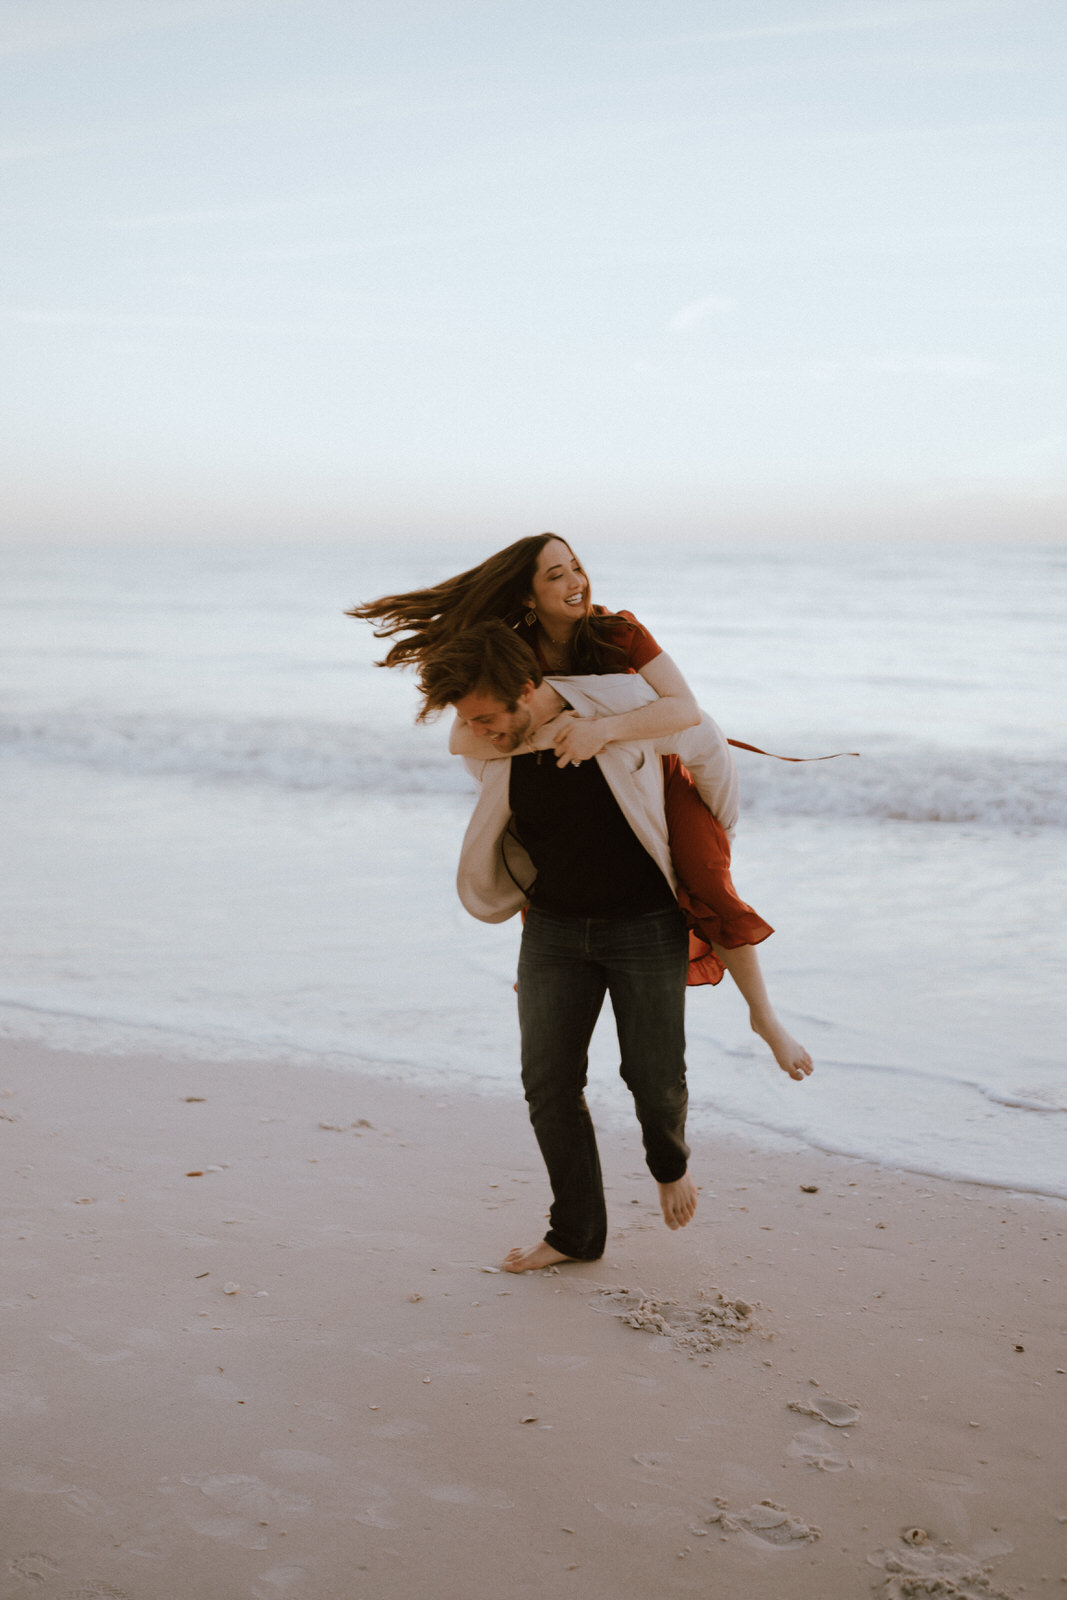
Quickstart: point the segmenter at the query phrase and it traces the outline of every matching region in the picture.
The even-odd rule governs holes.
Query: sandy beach
[[[66,1054],[6,1043],[0,1080],[4,1160],[3,1557],[0,1596],[169,1600],[182,1593],[275,1600],[573,1594],[584,1600],[699,1594],[750,1600],[849,1600],[864,1595],[1012,1596],[1060,1593],[1067,1574],[1061,1303],[1066,1209],[1060,1202],[918,1177],[791,1147],[703,1139],[692,1160],[702,1194],[695,1223],[677,1235],[664,1229],[633,1125],[601,1129],[612,1228],[603,1262],[517,1277],[494,1270],[509,1246],[540,1237],[548,1193],[522,1101],[435,1091],[321,1068]]]

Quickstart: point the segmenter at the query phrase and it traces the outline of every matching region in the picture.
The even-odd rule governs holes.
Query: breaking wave
[[[448,755],[444,725],[424,729],[277,718],[215,718],[157,714],[99,715],[71,712],[0,719],[0,757],[136,776],[168,776],[296,790],[398,795],[469,792],[473,785],[461,762]],[[894,746],[864,753],[861,757],[798,766],[739,752],[744,811],[752,815],[842,817],[1030,829],[1067,827],[1067,761],[969,749]]]

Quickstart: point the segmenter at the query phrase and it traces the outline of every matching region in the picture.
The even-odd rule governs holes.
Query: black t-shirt
[[[668,908],[676,903],[669,882],[628,824],[596,760],[560,769],[552,750],[512,757],[509,790],[513,827],[538,872],[530,896],[532,906],[559,914],[593,917],[628,917]]]

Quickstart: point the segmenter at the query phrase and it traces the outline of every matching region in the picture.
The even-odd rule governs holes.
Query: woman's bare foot
[[[750,1018],[752,1029],[767,1043],[780,1067],[788,1076],[796,1081],[801,1081],[813,1072],[813,1063],[806,1049],[784,1029],[773,1014],[766,1018],[752,1012]]]
[[[755,946],[742,946],[732,949],[713,944],[713,951],[729,972],[749,1007],[751,1028],[768,1044],[780,1068],[794,1080],[801,1081],[813,1072],[813,1064],[807,1051],[781,1025],[771,1005]]]
[[[509,1252],[502,1264],[503,1270],[514,1273],[521,1273],[577,1259],[559,1252],[542,1240],[536,1246],[526,1249],[516,1247]]]
[[[690,1176],[686,1174],[680,1179],[670,1183],[657,1183],[664,1219],[668,1227],[674,1230],[685,1226],[695,1213],[697,1202],[697,1189]]]

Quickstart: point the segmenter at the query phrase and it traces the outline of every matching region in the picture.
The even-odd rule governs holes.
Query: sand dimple
[[[319,1600],[322,1591],[320,1583],[308,1569],[300,1566],[290,1565],[274,1568],[260,1575],[258,1582],[251,1587],[251,1594],[258,1600],[293,1600]]]
[[[54,1474],[43,1472],[31,1467],[16,1467],[6,1480],[4,1486],[9,1492],[64,1495],[72,1492],[75,1486],[68,1482],[58,1480]]]
[[[0,1375],[0,1415],[13,1416],[25,1416],[43,1413],[48,1410],[46,1399],[36,1382],[27,1374],[21,1371],[13,1371]]]
[[[483,1506],[497,1509],[512,1509],[515,1503],[498,1489],[484,1488],[458,1483],[433,1485],[425,1491],[433,1501],[448,1504]]]
[[[882,1600],[1013,1600],[1005,1592],[992,1586],[988,1568],[975,1558],[954,1552],[935,1549],[923,1543],[914,1547],[904,1537],[894,1549],[878,1551],[868,1558],[869,1564],[882,1570],[885,1576],[877,1591]]]
[[[411,1438],[428,1434],[432,1431],[428,1423],[405,1418],[396,1418],[384,1421],[371,1427],[366,1431],[373,1437],[388,1440]]]
[[[241,1387],[225,1377],[215,1374],[198,1377],[193,1385],[195,1393],[205,1398],[223,1400],[235,1399],[243,1393]]]
[[[410,1345],[390,1344],[369,1344],[362,1347],[364,1353],[382,1360],[391,1365],[401,1366],[432,1377],[459,1376],[478,1376],[481,1371],[481,1366],[469,1362],[452,1359],[451,1347],[447,1342],[433,1339],[419,1341]]]
[[[133,1352],[128,1346],[118,1348],[104,1349],[95,1348],[86,1341],[95,1336],[93,1331],[88,1331],[83,1339],[68,1329],[48,1334],[50,1340],[67,1348],[92,1364],[108,1364],[124,1360],[132,1356]]]
[[[72,1589],[64,1591],[57,1600],[130,1600],[125,1592],[102,1581],[85,1580]]]
[[[354,1521],[364,1526],[385,1530],[396,1530],[402,1527],[400,1523],[390,1518],[382,1506],[369,1506],[350,1513]]]
[[[307,1473],[328,1473],[336,1471],[336,1465],[332,1458],[317,1453],[296,1449],[278,1449],[264,1452],[261,1458],[267,1465],[280,1472],[300,1474]]]
[[[811,1401],[789,1401],[789,1409],[803,1415],[811,1416],[832,1426],[843,1428],[852,1426],[859,1422],[861,1413],[854,1405],[827,1397],[819,1397]]]
[[[594,1508],[608,1520],[617,1525],[633,1529],[655,1528],[665,1522],[676,1523],[681,1507],[671,1503],[655,1503],[630,1501],[624,1504],[594,1501]]]
[[[754,1307],[742,1299],[729,1299],[715,1286],[700,1291],[697,1305],[687,1305],[623,1287],[606,1287],[598,1290],[598,1298],[590,1303],[594,1309],[608,1311],[636,1329],[651,1332],[668,1339],[674,1347],[694,1357],[713,1352],[727,1342],[737,1342],[746,1335],[762,1331],[754,1319]]]
[[[978,1491],[978,1483],[973,1477],[954,1471],[928,1468],[919,1475],[919,1481],[929,1486],[957,1493],[970,1493]]]
[[[725,1501],[716,1502],[718,1509],[707,1516],[705,1521],[708,1526],[718,1526],[725,1533],[745,1532],[752,1535],[764,1542],[782,1548],[795,1547],[821,1539],[821,1529],[806,1523],[775,1503],[768,1500],[738,1512],[730,1512]]]

